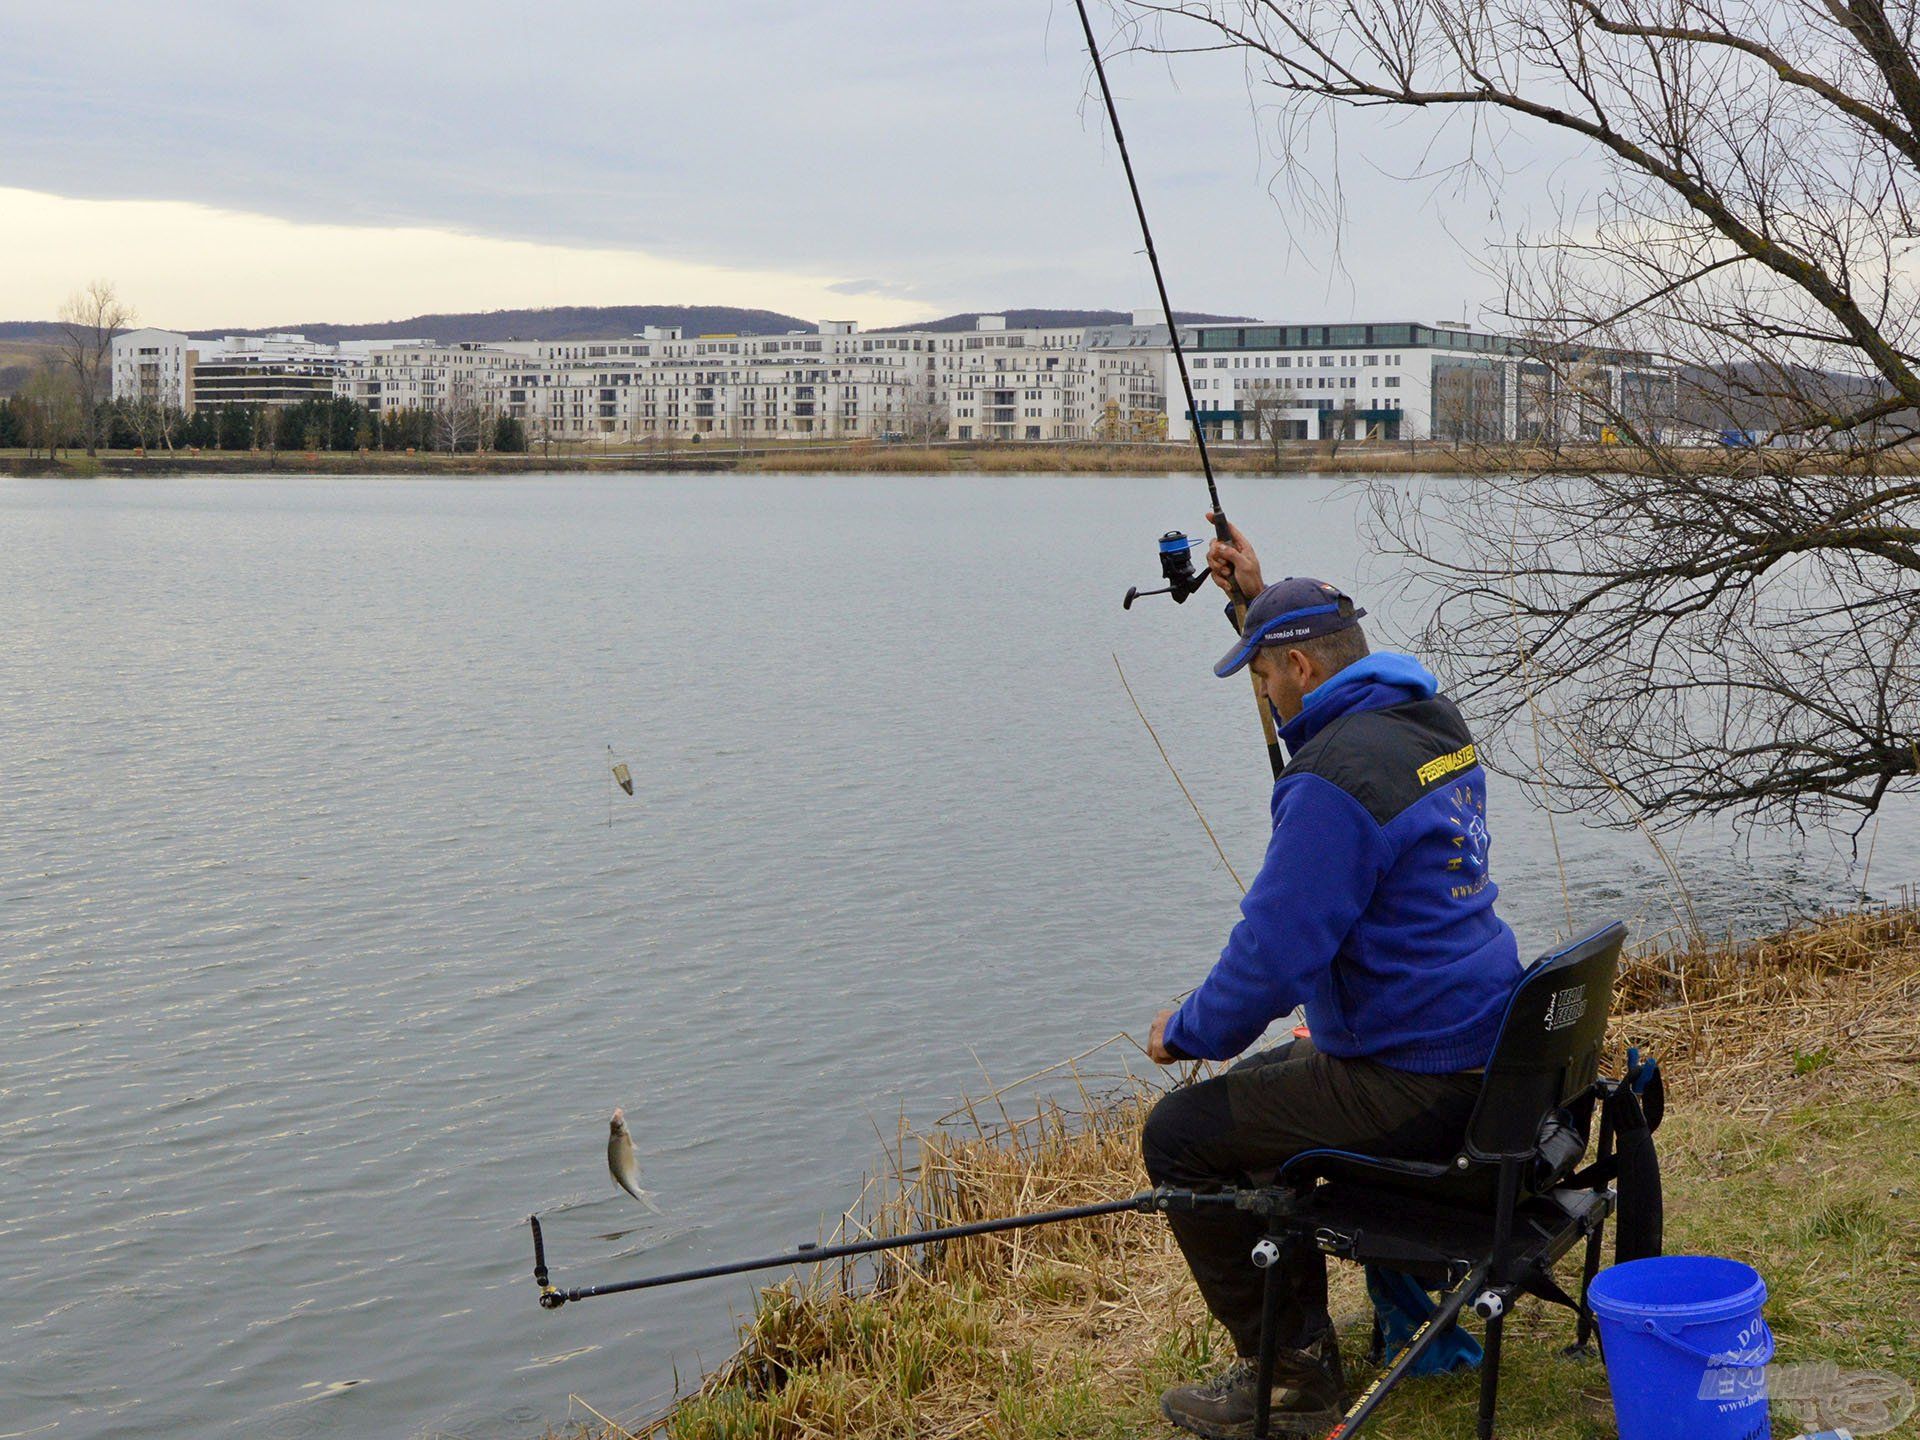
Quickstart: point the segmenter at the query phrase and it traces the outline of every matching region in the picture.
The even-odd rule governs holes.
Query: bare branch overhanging
[[[1605,187],[1570,204],[1544,233],[1513,235],[1492,266],[1503,300],[1494,318],[1533,349],[1514,394],[1497,395],[1534,453],[1509,474],[1375,496],[1375,530],[1431,618],[1421,640],[1461,695],[1493,720],[1519,714],[1529,699],[1552,709],[1551,801],[1584,809],[1625,800],[1666,824],[1708,811],[1805,821],[1871,812],[1920,770],[1920,482],[1920,262],[1914,253],[1920,176],[1920,85],[1913,0],[1323,0],[1160,3],[1114,0],[1134,48],[1161,56],[1234,48],[1265,95],[1286,195],[1332,186],[1315,147],[1355,108],[1389,107],[1429,121],[1419,171],[1499,193],[1513,180],[1512,145],[1544,127],[1579,137],[1608,164]],[[1595,382],[1581,358],[1596,348],[1666,357],[1679,371],[1677,390],[1634,396]],[[1463,447],[1486,442],[1473,395],[1435,392],[1435,422]],[[1630,466],[1593,452],[1596,437],[1617,438]]]

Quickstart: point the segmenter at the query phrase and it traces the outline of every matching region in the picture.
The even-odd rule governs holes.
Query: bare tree
[[[127,427],[133,431],[144,450],[163,445],[170,452],[174,449],[173,435],[182,418],[180,412],[144,390],[135,398],[117,403],[117,408]]]
[[[1288,413],[1293,403],[1293,396],[1274,380],[1254,380],[1244,387],[1246,398],[1243,407],[1249,417],[1248,424],[1252,439],[1265,441],[1271,446],[1273,463],[1277,469],[1282,462],[1282,443],[1290,434]]]
[[[1557,802],[1674,822],[1708,812],[1809,821],[1873,813],[1889,792],[1920,785],[1914,718],[1920,711],[1920,484],[1913,477],[1920,418],[1920,281],[1914,245],[1920,184],[1920,80],[1914,0],[1256,0],[1180,3],[1116,0],[1133,46],[1160,54],[1238,48],[1276,118],[1283,191],[1315,195],[1309,152],[1356,107],[1385,107],[1429,128],[1415,147],[1494,194],[1508,186],[1501,148],[1542,130],[1576,138],[1605,166],[1605,187],[1569,202],[1545,233],[1513,235],[1496,257],[1503,327],[1517,342],[1521,431],[1551,448],[1532,470],[1474,478],[1443,496],[1379,492],[1376,517],[1433,619],[1423,640],[1461,694],[1482,711],[1538,727]],[[1434,416],[1459,409],[1463,444],[1485,444],[1470,382],[1451,400],[1436,387]]]
[[[924,444],[947,437],[950,421],[947,407],[937,399],[929,382],[923,380],[915,383],[908,402],[908,432]]]
[[[433,411],[433,435],[436,447],[443,448],[450,456],[470,444],[476,444],[480,426],[479,413],[472,399],[471,386],[455,378],[449,382],[443,395]]]
[[[55,343],[61,360],[75,382],[86,452],[90,457],[97,453],[100,412],[111,393],[111,353],[114,336],[131,325],[135,317],[132,309],[120,301],[111,282],[98,278],[70,296],[59,312],[60,335]]]
[[[43,452],[48,459],[57,458],[58,450],[71,444],[73,437],[81,432],[80,406],[74,380],[60,357],[45,357],[28,378],[15,402],[21,407],[29,460]]]

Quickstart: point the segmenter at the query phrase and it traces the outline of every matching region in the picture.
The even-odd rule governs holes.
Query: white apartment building
[[[774,336],[708,335],[687,339],[678,327],[653,327],[625,340],[547,342],[515,367],[500,398],[503,411],[526,422],[531,438],[644,441],[668,438],[840,438],[901,432],[925,417],[924,386],[917,383],[916,348],[893,337],[862,337],[852,322],[827,322],[815,333]]]
[[[1001,316],[982,316],[973,332],[862,331],[854,321],[823,321],[818,334],[685,337],[677,327],[655,327],[627,340],[548,343],[511,373],[499,407],[527,423],[532,438],[649,441],[659,439],[789,439],[873,437],[1042,440],[1093,438],[1110,401],[1129,417],[1160,415],[1158,362],[1150,353],[1091,353],[1082,328],[1009,329]]]
[[[343,363],[334,386],[334,393],[357,401],[378,414],[412,410],[436,411],[451,406],[474,411],[499,412],[508,374],[522,366],[537,348],[533,342],[467,342],[445,345],[426,339],[341,342]]]
[[[285,406],[304,400],[332,396],[362,365],[369,347],[379,342],[356,341],[337,344],[310,340],[298,333],[197,338],[181,333],[145,327],[115,336],[111,349],[112,396],[117,400],[149,401],[178,411],[215,410],[228,406]]]
[[[657,327],[621,340],[439,344],[428,340],[347,341],[331,346],[293,335],[198,340],[175,332],[144,330],[118,337],[114,349],[114,397],[152,398],[185,411],[237,405],[284,405],[320,394],[351,398],[377,413],[456,409],[522,420],[531,440],[596,440],[611,444],[677,440],[843,439],[877,437],[1048,441],[1143,435],[1164,426],[1158,351],[1166,343],[1164,326],[1009,328],[1001,316],[983,316],[969,333],[898,330],[863,333],[854,321],[826,321],[815,334],[684,336],[677,327]]]
[[[958,440],[1017,441],[1087,440],[1098,437],[1107,426],[1152,412],[1159,400],[1152,361],[1142,353],[1090,348],[1087,328],[1008,330],[1002,317],[983,316],[972,335],[944,336],[937,378],[950,412],[949,435]]]
[[[1401,323],[1335,325],[1206,325],[1182,328],[1198,419],[1210,438],[1233,440],[1419,439],[1524,440],[1553,436],[1600,441],[1615,416],[1632,415],[1658,429],[1672,413],[1673,371],[1650,356],[1626,352],[1594,352],[1549,364],[1512,338],[1459,326]],[[1169,436],[1183,440],[1192,433],[1170,348],[1163,361]]]
[[[201,343],[179,333],[152,328],[141,328],[115,336],[110,353],[112,396],[117,400],[146,401],[174,410],[188,410],[191,405],[191,381]]]

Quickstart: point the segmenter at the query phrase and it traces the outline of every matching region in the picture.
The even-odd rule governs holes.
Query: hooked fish
[[[617,1107],[611,1118],[607,1152],[608,1167],[614,1181],[634,1198],[651,1209],[655,1208],[646,1192],[640,1187],[640,1172],[632,1137],[625,1124],[623,1110]]]

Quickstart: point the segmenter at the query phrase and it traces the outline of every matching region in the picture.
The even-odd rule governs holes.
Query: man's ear
[[[1313,688],[1311,683],[1317,673],[1317,668],[1311,657],[1302,650],[1295,648],[1291,648],[1286,651],[1286,663],[1299,688],[1303,693]]]

